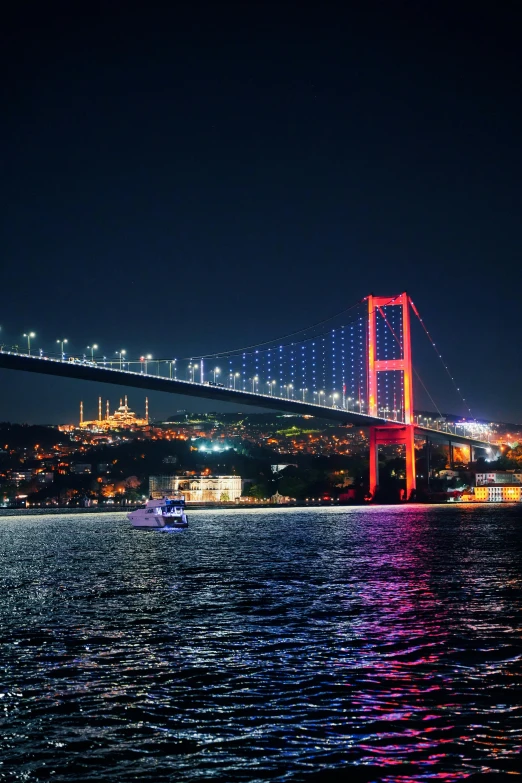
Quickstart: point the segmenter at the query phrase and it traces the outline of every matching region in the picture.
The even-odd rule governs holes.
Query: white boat
[[[185,499],[183,495],[170,498],[165,497],[162,499],[149,499],[144,507],[141,507],[127,514],[127,519],[132,523],[133,527],[140,528],[163,529],[177,529],[186,528],[188,525],[187,517],[185,511]]]

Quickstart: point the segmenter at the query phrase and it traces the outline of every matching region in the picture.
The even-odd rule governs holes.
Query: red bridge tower
[[[415,452],[414,446],[413,399],[409,297],[405,292],[395,298],[368,296],[368,385],[369,415],[379,417],[377,373],[389,371],[401,371],[403,375],[404,403],[404,422],[370,426],[370,492],[374,497],[379,484],[378,467],[378,446],[386,444],[404,444],[406,452],[406,500],[410,498],[416,487]],[[401,358],[391,360],[381,360],[377,355],[377,341],[376,337],[377,311],[387,321],[383,307],[397,306],[402,308],[402,333]]]

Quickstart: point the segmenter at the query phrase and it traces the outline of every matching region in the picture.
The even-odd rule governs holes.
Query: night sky
[[[521,114],[520,3],[470,4],[422,2],[335,3],[247,3],[19,3],[3,18],[3,165],[1,341],[22,343],[21,334],[30,329],[38,333],[33,345],[49,349],[63,335],[78,353],[95,340],[107,355],[124,347],[130,355],[187,356],[222,350],[277,337],[336,313],[370,293],[391,296],[408,289],[477,416],[522,422],[521,297]],[[98,393],[116,402],[121,392],[113,387],[0,371],[0,420],[47,422],[76,421],[81,397],[95,411]],[[464,412],[427,340],[418,334],[413,358],[443,411]],[[201,401],[151,394],[151,414],[164,417],[181,408],[203,409]],[[130,401],[141,411],[143,394],[131,390]]]

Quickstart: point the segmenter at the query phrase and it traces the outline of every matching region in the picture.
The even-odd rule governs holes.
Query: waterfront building
[[[237,476],[174,476],[149,476],[149,493],[154,499],[177,494],[183,494],[187,502],[210,502],[214,503],[227,502],[234,502],[241,497],[243,485],[241,477]]]
[[[479,485],[475,487],[474,497],[475,501],[502,502],[522,502],[522,484],[503,484],[487,484]]]

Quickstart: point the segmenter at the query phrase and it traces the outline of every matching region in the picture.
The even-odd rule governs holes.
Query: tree
[[[15,498],[18,493],[17,487],[13,484],[4,484],[0,491],[0,499],[2,498],[6,501],[10,501]]]
[[[305,481],[299,477],[289,476],[284,476],[279,481],[278,491],[282,495],[286,497],[299,498],[304,497],[306,494],[307,485]]]
[[[251,484],[246,491],[249,497],[253,497],[257,499],[264,499],[271,496],[271,491],[265,483],[259,483],[255,484]]]
[[[522,468],[522,444],[517,444],[515,447],[508,450],[505,455],[506,460],[510,460],[509,461],[514,468]]]
[[[77,493],[77,491],[71,488],[61,489],[60,496],[60,502],[68,504]]]

